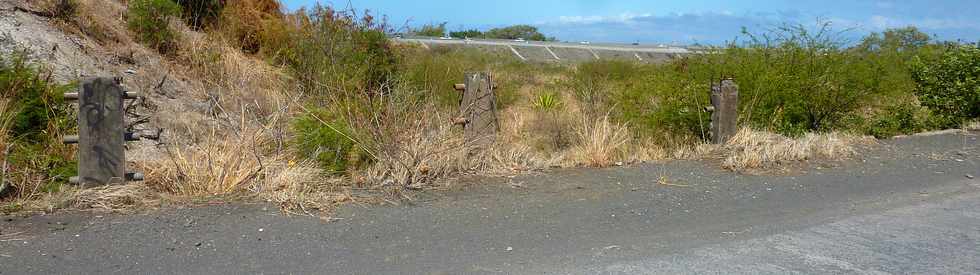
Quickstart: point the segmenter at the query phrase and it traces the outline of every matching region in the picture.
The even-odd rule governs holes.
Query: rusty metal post
[[[72,93],[65,94],[65,99],[78,99],[78,136],[64,136],[64,143],[78,143],[78,177],[72,177],[71,182],[85,186],[99,186],[136,180],[142,180],[142,174],[136,173],[127,174],[124,141],[139,140],[138,136],[125,132],[124,109],[124,99],[135,98],[136,94],[125,92],[121,86],[118,79],[108,78],[91,78],[83,81],[78,94]]]
[[[711,122],[710,126],[711,130],[711,139],[713,144],[722,144],[726,142],[737,133],[738,129],[737,123],[738,121],[738,87],[733,79],[727,78],[722,80],[720,84],[712,85],[710,101],[712,106],[705,109],[711,113]]]
[[[464,126],[464,136],[467,142],[479,146],[486,146],[492,144],[499,129],[499,126],[496,115],[496,99],[493,91],[494,87],[491,77],[489,73],[467,73],[465,77],[465,84],[458,84],[454,85],[455,89],[464,91],[460,104],[460,115],[453,122]]]

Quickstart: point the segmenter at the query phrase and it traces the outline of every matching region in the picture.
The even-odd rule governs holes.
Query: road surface
[[[418,38],[396,38],[395,41],[406,43],[419,43],[432,44],[455,45],[474,45],[497,46],[532,47],[566,48],[588,50],[601,50],[631,52],[640,52],[682,54],[688,54],[693,52],[684,48],[667,46],[641,45],[609,44],[589,44],[558,42],[532,41],[498,40],[478,39],[467,40],[461,39]]]
[[[158,211],[136,215],[108,215],[92,213],[68,213],[31,217],[4,217],[0,222],[0,248],[0,274],[174,274],[229,273],[316,274],[686,274],[722,273],[767,274],[807,273],[826,274],[980,274],[980,180],[980,144],[977,133],[894,139],[864,150],[862,156],[840,163],[810,163],[808,167],[778,175],[738,175],[717,169],[713,161],[654,163],[621,168],[562,170],[510,178],[465,179],[471,183],[447,192],[425,192],[412,203],[398,206],[348,206],[335,215],[343,220],[328,223],[311,217],[284,217],[269,205],[230,205]],[[655,184],[662,175],[674,185]]]
[[[409,44],[417,44],[427,48],[438,46],[479,48],[488,51],[510,55],[518,60],[525,61],[552,63],[576,63],[610,59],[621,60],[627,60],[652,63],[660,63],[683,55],[695,53],[694,51],[679,47],[647,45],[636,45],[600,43],[588,44],[560,42],[525,41],[475,39],[471,40],[455,39],[423,38],[412,37],[414,38],[397,38],[393,39],[396,43]]]

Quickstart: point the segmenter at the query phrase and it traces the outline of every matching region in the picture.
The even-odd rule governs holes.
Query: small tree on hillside
[[[528,25],[517,25],[508,27],[492,29],[486,33],[487,38],[500,39],[516,39],[520,38],[532,41],[543,41],[550,40],[545,35],[539,32],[538,28]]]
[[[446,28],[447,22],[445,22],[438,24],[427,24],[413,31],[414,35],[433,37],[441,37],[445,36],[446,32]]]

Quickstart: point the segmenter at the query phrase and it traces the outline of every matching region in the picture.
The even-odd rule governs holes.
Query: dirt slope
[[[187,124],[204,123],[210,107],[206,99],[196,95],[206,87],[200,81],[188,76],[187,70],[169,61],[157,53],[134,42],[127,35],[123,18],[126,6],[116,1],[82,1],[84,8],[98,8],[96,12],[88,12],[85,18],[75,19],[86,24],[98,24],[99,39],[93,38],[91,29],[86,30],[73,24],[44,16],[42,8],[29,0],[0,1],[0,53],[9,54],[14,51],[26,50],[30,61],[45,66],[52,74],[53,79],[60,83],[70,83],[89,77],[121,77],[124,88],[141,93],[142,99],[131,102],[133,111],[126,120],[134,130],[148,138],[139,143],[129,143],[128,157],[132,162],[161,157],[157,145],[173,136],[173,130]]]

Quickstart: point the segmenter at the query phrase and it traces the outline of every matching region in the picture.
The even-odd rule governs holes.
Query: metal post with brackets
[[[144,176],[140,173],[127,173],[124,142],[129,141],[138,141],[140,137],[132,133],[125,133],[124,104],[124,99],[136,99],[138,95],[132,92],[126,92],[120,84],[121,80],[117,78],[102,78],[84,79],[77,93],[68,93],[64,94],[65,100],[78,100],[78,122],[79,136],[64,136],[64,144],[78,144],[78,171],[79,175],[70,179],[71,183],[83,186],[99,186],[120,183],[127,181],[142,181]]]

